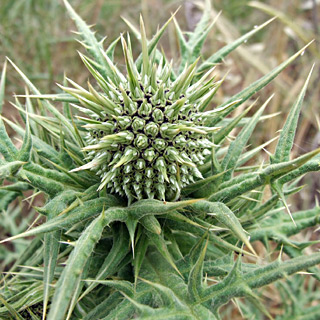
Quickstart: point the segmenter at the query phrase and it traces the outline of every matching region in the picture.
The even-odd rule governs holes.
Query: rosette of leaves
[[[45,206],[35,208],[47,221],[5,241],[10,241],[34,235],[32,242],[1,280],[0,299],[0,315],[2,319],[131,319],[219,319],[221,306],[233,300],[249,318],[257,314],[272,318],[256,289],[306,269],[318,281],[320,272],[315,267],[320,261],[320,253],[306,255],[303,250],[313,245],[314,241],[298,242],[290,237],[319,223],[319,205],[310,210],[290,213],[286,198],[302,189],[296,183],[307,172],[319,170],[319,148],[292,160],[290,156],[301,107],[311,72],[289,114],[278,139],[276,150],[267,163],[246,166],[270,141],[253,149],[245,149],[258,121],[269,117],[261,116],[270,99],[251,116],[247,116],[252,104],[236,117],[227,117],[239,106],[246,103],[257,91],[265,86],[306,49],[302,49],[273,70],[213,110],[205,111],[222,82],[211,78],[212,67],[238,46],[267,25],[269,21],[222,48],[204,61],[198,59],[205,39],[214,24],[211,20],[209,0],[203,17],[187,40],[174,20],[181,51],[180,63],[171,65],[163,52],[157,49],[158,42],[172,18],[148,41],[142,21],[140,31],[133,27],[133,33],[142,44],[142,53],[134,60],[132,56],[130,39],[121,38],[127,73],[121,72],[113,58],[114,49],[120,38],[111,43],[106,50],[87,25],[65,0],[66,8],[76,23],[83,44],[89,55],[79,55],[97,83],[88,84],[88,90],[68,79],[61,87],[63,91],[57,94],[42,94],[15,64],[10,62],[28,85],[23,102],[18,96],[13,104],[19,111],[25,127],[2,117],[0,121],[0,179],[10,181],[1,187],[1,204],[4,209],[25,190],[33,189],[33,197],[41,192],[46,198]],[[269,256],[272,242],[280,257],[271,263],[258,258],[252,244],[260,240]],[[21,148],[17,148],[7,134],[4,122],[23,138]],[[6,67],[4,67],[1,83],[1,101],[4,90]],[[230,143],[231,132],[236,126],[240,132]],[[320,306],[311,309],[315,320],[320,314]],[[284,298],[297,287],[288,285]],[[301,311],[295,309],[287,315],[300,315]],[[283,251],[291,258],[283,261],[281,255]],[[263,193],[267,187],[271,187],[272,193]],[[305,307],[300,300],[296,308]],[[62,102],[63,112],[56,107]],[[237,301],[242,296],[248,303]],[[242,262],[242,254],[246,256],[246,262]],[[311,300],[317,295],[309,294]]]

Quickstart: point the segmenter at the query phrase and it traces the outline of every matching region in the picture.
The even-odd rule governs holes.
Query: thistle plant
[[[287,117],[279,136],[252,149],[246,148],[255,127],[260,121],[272,117],[262,115],[272,96],[252,115],[256,102],[250,101],[251,97],[273,79],[304,51],[305,47],[251,85],[212,109],[211,102],[224,79],[214,79],[214,68],[228,54],[272,21],[267,21],[202,61],[199,57],[205,40],[215,22],[211,17],[210,1],[206,1],[206,9],[195,30],[186,39],[173,15],[151,39],[147,39],[142,18],[139,30],[132,26],[133,35],[141,42],[141,54],[134,60],[129,35],[119,37],[105,49],[103,43],[65,0],[67,11],[76,24],[81,41],[88,54],[79,53],[83,63],[92,76],[87,85],[80,85],[66,78],[58,94],[42,94],[18,67],[10,61],[26,84],[26,95],[17,96],[13,105],[19,111],[25,126],[2,117],[0,121],[0,179],[10,181],[1,187],[1,205],[4,210],[26,190],[33,190],[33,198],[41,192],[46,201],[43,207],[33,207],[46,221],[2,242],[33,236],[31,243],[1,280],[0,299],[0,315],[1,319],[186,319],[222,319],[220,307],[233,300],[246,318],[273,317],[256,289],[306,269],[317,282],[320,276],[316,266],[320,261],[320,253],[305,254],[304,250],[317,242],[308,240],[301,242],[292,237],[307,228],[318,225],[320,209],[318,205],[308,211],[290,212],[286,197],[300,191],[299,180],[306,173],[319,170],[320,148],[291,160],[290,155],[299,116],[311,71]],[[180,46],[180,62],[170,62],[157,46],[169,23],[174,23]],[[309,307],[308,302],[291,300],[296,306],[287,309],[283,319],[303,314],[301,308],[308,308],[307,319],[317,319],[320,315],[320,306]],[[259,153],[274,139],[278,139],[276,150],[265,163],[259,163]],[[297,292],[297,287],[288,281],[278,287],[285,300]],[[123,71],[114,60],[114,49],[120,41],[126,65]],[[17,148],[7,134],[5,123],[23,138],[21,148]],[[266,256],[258,256],[254,248],[256,240],[265,246]],[[6,64],[1,77],[1,101],[4,95]],[[232,117],[232,111],[243,104],[246,108],[239,115]],[[271,243],[278,258],[272,261]],[[308,294],[310,300],[318,298],[312,290]],[[235,138],[230,133],[235,129],[239,130]],[[246,165],[250,161],[256,160],[257,165]],[[282,251],[290,258],[282,259]],[[272,193],[264,192],[269,186]]]

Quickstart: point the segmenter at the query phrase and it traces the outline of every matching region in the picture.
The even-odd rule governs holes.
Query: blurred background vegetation
[[[212,0],[213,8],[212,13],[213,17],[222,12],[206,43],[203,55],[206,56],[274,16],[278,18],[230,55],[224,62],[217,66],[216,75],[221,78],[228,72],[225,82],[214,99],[213,106],[219,104],[275,67],[311,40],[316,39],[305,53],[285,70],[280,76],[258,94],[260,101],[265,101],[274,91],[276,94],[266,113],[281,113],[258,127],[251,143],[253,147],[271,139],[282,125],[288,111],[307,76],[312,64],[316,63],[314,74],[311,80],[305,100],[293,151],[293,157],[309,151],[320,145],[320,121],[319,117],[320,97],[320,22],[320,0],[271,0],[259,1],[237,0]],[[81,45],[73,39],[77,36],[69,31],[76,30],[60,0],[1,0],[0,11],[0,71],[7,56],[18,65],[43,93],[52,93],[60,91],[56,83],[62,83],[65,75],[79,83],[84,85],[89,76],[76,51],[82,50]],[[185,31],[191,30],[201,15],[203,2],[187,0],[176,1],[168,0],[69,0],[71,4],[87,23],[94,25],[99,38],[107,35],[106,44],[111,42],[129,29],[123,18],[136,26],[141,12],[143,16],[149,37],[180,6],[176,18]],[[319,174],[313,173],[300,182],[306,185],[300,194],[289,201],[292,205],[292,211],[312,207],[319,192]],[[22,231],[34,215],[34,211],[26,210],[27,222],[22,222],[14,206],[3,211],[1,222],[0,236],[5,237]],[[12,94],[24,94],[24,84],[12,67],[8,65],[6,92],[6,101],[3,111],[4,116],[11,118],[18,116],[8,102],[13,100]],[[178,43],[173,24],[169,27],[161,44],[166,54],[174,59],[180,59],[176,55]],[[0,249],[0,270],[13,261],[24,249],[29,242],[17,243],[15,248],[8,247]],[[264,295],[270,295],[274,302],[272,314],[277,315],[277,300],[274,299],[272,285],[269,291],[264,291]],[[226,319],[236,318],[235,308],[226,306]],[[123,63],[120,45],[115,52],[119,66]],[[26,201],[15,205],[19,207],[30,206]],[[305,236],[311,240],[316,240],[313,232]],[[272,152],[276,142],[266,147]],[[292,285],[297,290],[293,281],[284,285]],[[285,292],[278,283],[276,288]],[[267,152],[259,156],[268,158]],[[242,306],[244,311],[251,306]],[[138,51],[140,46],[133,45]]]

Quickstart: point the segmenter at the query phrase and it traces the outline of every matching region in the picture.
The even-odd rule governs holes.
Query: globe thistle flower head
[[[212,70],[195,82],[196,59],[193,64],[186,66],[179,76],[175,76],[171,64],[156,48],[148,45],[142,20],[140,25],[141,31],[142,55],[134,62],[132,55],[130,36],[126,41],[122,35],[121,40],[126,66],[126,75],[122,74],[107,54],[103,52],[108,72],[107,77],[101,74],[90,59],[80,54],[83,61],[98,83],[100,89],[95,89],[89,82],[87,91],[71,81],[74,88],[61,87],[67,92],[77,98],[81,105],[75,106],[89,117],[78,117],[83,121],[88,132],[85,138],[86,145],[83,149],[87,154],[87,163],[72,171],[91,169],[102,179],[98,191],[106,187],[109,192],[125,196],[131,201],[152,198],[163,200],[172,200],[178,197],[183,187],[203,177],[197,167],[202,164],[205,157],[211,153],[211,149],[214,145],[208,138],[208,133],[217,129],[204,126],[206,114],[201,112],[207,106],[218,86],[214,79],[207,79]]]

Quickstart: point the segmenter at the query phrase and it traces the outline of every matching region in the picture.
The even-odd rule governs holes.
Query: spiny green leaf
[[[119,205],[119,200],[113,196],[109,195],[106,197],[102,197],[98,199],[90,200],[85,202],[80,206],[75,208],[66,214],[59,215],[43,224],[25,232],[15,236],[6,239],[0,242],[6,242],[25,237],[53,231],[69,227],[79,222],[90,218],[96,215],[102,211],[103,207],[106,208],[115,206]]]
[[[187,41],[185,40],[183,35],[177,22],[175,21],[176,28],[179,40],[180,46],[181,61],[179,69],[179,72],[181,72],[185,65],[193,63],[200,55],[201,50],[206,39],[208,34],[218,19],[220,15],[220,13],[216,15],[216,16],[210,24],[211,16],[211,5],[210,1],[206,1],[202,16],[200,20],[197,24],[193,32],[189,32]]]
[[[31,99],[50,100],[52,101],[70,103],[78,103],[79,101],[78,99],[71,95],[67,93],[58,93],[54,94],[35,94],[21,95],[17,95],[17,97],[27,98],[27,97]],[[68,84],[64,84],[65,87]]]
[[[19,192],[26,191],[30,189],[31,187],[30,188],[29,184],[22,182],[17,182],[9,185],[0,186],[0,190],[10,191]]]
[[[264,143],[255,148],[244,153],[240,156],[238,162],[237,161],[238,167],[236,170],[240,170],[241,168],[240,166],[244,165],[245,163],[251,159],[256,155],[268,145],[272,143],[274,141],[278,139],[278,136],[275,137]]]
[[[115,39],[108,47],[106,51],[106,55],[113,61],[114,53],[116,46],[120,39],[120,37],[119,37]]]
[[[283,247],[283,251],[291,258],[295,258],[299,256],[303,256],[303,252],[302,252],[305,248],[319,243],[319,240],[315,241],[306,241],[308,242],[299,243],[292,241],[294,245],[295,246],[289,245],[284,245]],[[319,268],[315,267],[312,267],[306,270],[308,271],[306,272],[310,272],[312,277],[313,277],[319,281],[320,281],[320,272]]]
[[[173,231],[185,231],[185,232],[193,234],[197,236],[202,237],[207,230],[202,227],[197,227],[193,225],[184,223],[184,222],[168,220],[166,223]],[[241,254],[245,254],[251,256],[255,256],[248,251],[244,251],[240,248],[234,245],[223,239],[219,236],[218,236],[212,233],[214,232],[209,232],[209,240],[217,246],[228,250],[237,252]]]
[[[147,39],[144,24],[141,14],[140,17],[140,27],[141,37],[142,51],[143,69],[144,75],[149,73],[149,57],[147,43]]]
[[[160,224],[156,218],[152,215],[148,215],[143,217],[138,221],[143,225],[144,228],[150,232],[160,235],[161,233],[161,228]]]
[[[74,249],[69,258],[67,264],[57,284],[48,316],[48,320],[63,320],[75,290],[77,282],[81,280],[80,279],[84,266],[87,262],[88,257],[91,255],[95,245],[99,240],[105,226],[105,217],[103,212],[102,214],[92,221],[90,225],[79,238]]]
[[[187,51],[189,51],[189,48],[186,40],[176,19],[175,18],[173,19],[176,31],[176,33],[178,37],[180,48],[179,46],[180,52],[180,54],[188,55],[191,54]],[[183,66],[185,65],[181,63],[181,66]]]
[[[207,248],[208,242],[208,238],[205,245],[202,249],[201,253],[198,259],[192,268],[189,275],[188,284],[188,291],[191,298],[195,303],[198,300],[201,295],[203,288],[203,265]]]
[[[259,26],[250,31],[233,42],[232,43],[225,46],[219,50],[207,59],[205,61],[202,65],[199,66],[197,71],[198,73],[203,72],[212,67],[212,65],[221,62],[228,54],[234,50],[240,45],[245,42],[251,37],[270,23],[277,18],[272,18]]]
[[[64,126],[71,138],[74,137],[74,131],[67,118],[63,115],[53,106],[48,102],[43,100],[43,104],[46,109],[50,112],[58,119],[59,119]],[[33,93],[37,95],[41,95],[41,93],[19,68],[8,58],[7,58],[12,65],[22,78]]]
[[[44,141],[32,134],[31,136],[33,144],[33,149],[37,151],[37,153],[44,156],[44,157],[49,159],[57,163],[60,163],[58,153],[52,146],[48,144]],[[25,129],[24,129],[11,121],[7,119],[3,118],[10,127],[17,133],[21,136],[25,136]]]
[[[133,216],[138,218],[148,214],[164,214],[170,212],[170,211],[182,208],[197,202],[201,200],[202,199],[194,199],[182,201],[173,202],[169,202],[149,199],[145,199],[147,200],[141,200],[135,203],[128,207],[128,212]]]
[[[82,278],[77,281],[76,286],[69,305],[68,310],[66,317],[66,320],[70,320],[74,314],[75,308],[79,305],[78,300],[78,299],[80,295],[83,290],[84,285],[85,287],[85,281],[84,283],[83,279],[87,278],[91,267],[91,261],[88,259],[84,266],[82,272],[81,277]]]
[[[149,289],[143,289],[145,290],[140,290],[136,292],[134,300],[127,296],[126,298],[119,302],[119,300],[117,305],[114,305],[113,309],[109,310],[109,311],[105,317],[104,320],[122,319],[130,319],[135,312],[136,312],[136,308],[135,307],[132,303],[142,301],[140,302],[146,301],[150,301],[152,296],[151,290]],[[125,295],[124,292],[123,295]]]
[[[43,294],[43,290],[42,281],[37,280],[33,280],[33,281],[25,291],[21,294],[21,292],[18,293],[15,301],[11,303],[10,303],[12,307],[13,308],[17,310],[21,309],[25,309],[32,306],[33,305],[39,303],[41,303]],[[1,307],[0,310],[0,315],[4,315],[8,311],[6,307]]]
[[[3,164],[0,165],[0,179],[4,179],[8,177],[16,174],[26,162],[20,161],[15,161],[11,162]]]
[[[283,192],[282,187],[278,182],[279,181],[275,181],[270,184],[272,190],[278,194],[279,198],[282,202],[286,209],[294,225],[296,226],[295,220],[293,218],[290,210]]]
[[[315,157],[315,158],[308,161],[299,168],[296,169],[290,172],[281,178],[279,179],[279,183],[283,185],[283,184],[293,180],[304,175],[305,173],[315,171],[319,171],[320,167],[320,161],[319,157]]]
[[[277,213],[265,220],[259,222],[259,229],[255,228],[255,225],[252,226],[252,230],[250,231],[251,241],[261,240],[265,237],[269,238],[273,238],[273,235],[277,234],[277,235],[281,234],[287,237],[289,237],[300,232],[302,230],[308,227],[315,226],[320,222],[320,207],[316,207],[310,210],[300,211],[294,213],[294,217],[296,225],[292,224],[290,217],[282,213]]]
[[[64,3],[70,16],[75,22],[80,34],[84,41],[83,44],[86,49],[102,67],[103,68],[99,68],[99,72],[107,79],[108,75],[112,77],[112,73],[109,66],[100,50],[104,51],[102,46],[100,42],[98,42],[94,34],[90,29],[83,19],[79,16],[71,6],[67,0],[64,0]]]
[[[196,58],[200,55],[203,45],[206,39],[208,34],[215,24],[217,20],[218,20],[221,13],[220,11],[215,17],[211,23],[204,21],[203,26],[201,26],[201,29],[197,30],[199,25],[201,25],[201,20],[199,23],[197,27],[194,32],[195,33],[192,33],[189,39],[188,44],[191,50],[188,52],[192,53],[190,58],[189,56],[188,63],[193,63]],[[207,15],[207,13],[210,13],[210,9],[206,7],[204,15],[203,13],[203,18],[206,19],[206,14],[210,19],[210,14]],[[181,64],[182,66],[183,61],[183,59]],[[199,72],[199,70],[196,71]]]
[[[164,32],[169,24],[176,14],[178,10],[176,10],[163,26],[162,26],[148,43],[148,54],[151,55],[151,54],[156,47]],[[135,63],[137,67],[138,70],[142,69],[141,68],[142,62],[142,54],[140,54]],[[141,40],[141,35],[140,38]]]
[[[57,231],[53,232],[44,234],[44,268],[43,281],[44,285],[43,294],[43,314],[46,315],[49,298],[49,290],[51,285],[54,278],[54,274],[56,267],[59,250],[60,245],[61,231]]]
[[[114,231],[113,245],[110,251],[106,257],[102,265],[96,275],[94,280],[98,281],[103,280],[111,276],[118,270],[118,266],[127,254],[129,250],[129,241],[128,234],[123,225],[121,225],[119,230]],[[79,299],[80,301],[84,297],[96,287],[99,283],[91,282]],[[118,230],[118,226],[114,228]]]
[[[12,161],[16,160],[16,156],[18,152],[16,148],[13,144],[7,133],[6,129],[1,116],[0,117],[0,151],[6,161]]]
[[[159,251],[163,257],[176,271],[178,274],[182,276],[182,275],[179,270],[178,270],[172,257],[169,251],[166,243],[162,236],[157,234],[146,231],[147,233],[147,235],[150,240],[156,247]]]
[[[46,314],[47,306],[49,299],[49,289],[53,280],[59,251],[61,236],[61,230],[52,232],[44,234],[44,273],[43,278],[44,286],[43,309],[44,316]],[[62,210],[66,208],[67,204],[76,198],[76,194],[73,190],[69,190],[60,194],[47,204],[43,210],[46,211],[47,215],[49,219],[56,217]]]
[[[125,224],[128,230],[130,238],[130,240],[132,251],[133,259],[135,256],[135,239],[136,229],[138,224],[138,220],[132,217],[126,215]]]
[[[222,175],[226,173],[225,171],[224,171],[217,174],[209,176],[208,177],[191,184],[188,185],[182,189],[182,194],[187,195],[188,195],[193,192],[193,196],[198,197],[204,197],[208,193],[213,193],[209,191],[208,192],[209,187],[215,183]]]
[[[193,44],[197,42],[202,36],[204,34],[208,34],[206,33],[210,30],[209,25],[211,19],[212,11],[211,1],[205,0],[204,5],[203,12],[201,18],[197,24],[196,25],[193,32],[190,33],[189,38],[189,42],[191,46],[195,46],[191,44]]]
[[[218,108],[222,108],[227,105],[236,100],[241,99],[241,102],[236,103],[230,108],[223,112],[219,116],[209,123],[210,126],[213,126],[228,115],[230,113],[237,107],[269,83],[283,70],[293,61],[305,51],[306,49],[312,42],[311,42],[305,46],[281,64],[266,75],[265,75],[258,80],[253,83],[239,93],[233,96],[220,106]]]
[[[123,292],[128,296],[133,296],[134,290],[132,283],[128,281],[120,280],[107,280],[87,279],[83,281],[85,281],[91,283],[102,284],[108,286],[109,286]]]
[[[67,190],[60,193],[55,197],[49,201],[48,202],[45,206],[40,208],[36,208],[40,213],[47,216],[50,220],[56,217],[68,207],[77,197],[81,195],[81,193],[73,190]]]
[[[7,278],[12,274],[10,273],[15,272],[18,267],[19,266],[25,264],[37,250],[41,247],[42,243],[42,236],[36,236],[31,242],[24,252],[21,254],[8,271],[8,273],[2,276],[0,280],[0,284],[1,284],[8,279]]]
[[[63,112],[67,117],[70,121],[72,118],[72,117],[70,105],[69,101],[63,101]],[[66,86],[67,86],[67,79],[66,74],[64,74],[63,85]],[[77,103],[77,99],[74,99],[73,103]],[[48,97],[47,99],[49,100]],[[70,98],[72,98],[71,96]]]
[[[261,301],[261,300],[251,289],[247,288],[246,293],[246,298],[263,314],[269,319],[271,320],[275,320],[274,319],[270,314],[266,307]]]
[[[143,233],[139,239],[136,247],[137,247],[134,258],[133,262],[134,270],[135,286],[136,286],[139,273],[140,270],[147,251],[148,245],[149,247],[149,242],[146,235]]]
[[[201,300],[202,302],[209,301],[214,304],[215,309],[217,309],[223,304],[233,297],[245,296],[245,292],[241,286],[242,281],[244,283],[252,289],[262,287],[270,283],[287,276],[316,265],[320,263],[320,253],[316,253],[309,256],[295,258],[284,262],[276,261],[268,265],[246,273],[242,275],[240,280],[231,282],[226,287],[224,281],[211,287],[207,288]]]
[[[34,187],[44,192],[50,196],[53,197],[67,188],[67,187],[75,189],[77,187],[71,179],[66,175],[62,173],[55,170],[48,169],[36,164],[28,163],[30,164],[25,165],[23,169],[19,171],[19,177],[25,181],[29,183]]]
[[[267,167],[258,172],[249,174],[248,173],[249,177],[238,184],[231,185],[220,191],[216,192],[208,197],[208,201],[214,202],[223,200],[224,203],[229,201],[232,199],[249,191],[270,183],[271,180],[275,180],[283,176],[301,166],[317,155],[320,151],[320,149],[316,149],[296,159],[286,162],[279,164],[274,164]],[[319,162],[317,162],[317,168],[319,168]]]
[[[255,255],[255,252],[249,241],[247,236],[238,219],[234,214],[227,206],[222,203],[217,203],[206,201],[201,201],[193,205],[194,208],[199,209],[205,212],[210,215],[212,215],[220,222],[224,225],[241,240],[245,243],[252,253],[253,252]]]
[[[313,65],[306,80],[302,89],[298,97],[290,111],[284,126],[281,131],[280,136],[275,152],[274,156],[270,157],[270,163],[279,163],[283,161],[288,161],[290,157],[290,153],[293,143],[298,122],[300,112],[305,94],[314,66]]]
[[[32,148],[32,141],[28,114],[27,113],[26,120],[26,125],[24,137],[22,146],[18,154],[18,156],[19,160],[28,162],[30,160]]]
[[[228,135],[238,124],[252,108],[257,101],[256,99],[245,111],[244,111],[225,126],[220,129],[214,136],[214,143],[217,144],[221,143],[225,140]]]
[[[121,293],[117,291],[116,291],[112,293],[107,297],[100,303],[91,310],[88,313],[84,318],[83,320],[100,319],[105,319],[106,316],[112,311],[117,308],[120,303],[121,303],[123,299],[123,295],[121,295]]]
[[[271,96],[254,115],[248,125],[244,127],[238,135],[236,139],[232,142],[228,150],[227,154],[224,158],[221,165],[223,170],[227,170],[235,168],[239,157],[244,147],[251,135],[257,123],[265,108],[273,96]],[[228,171],[224,176],[224,180],[230,180],[232,173],[232,171]]]
[[[176,311],[180,309],[180,310],[187,307],[186,306],[179,298],[174,292],[173,290],[165,286],[155,282],[149,281],[145,279],[139,279],[151,286],[155,288],[161,296],[163,303],[167,306],[175,309]]]
[[[130,86],[132,92],[135,92],[135,89],[139,87],[138,78],[138,76],[134,65],[133,62],[132,52],[130,51],[124,38],[125,37],[121,37],[121,41],[127,69]]]

